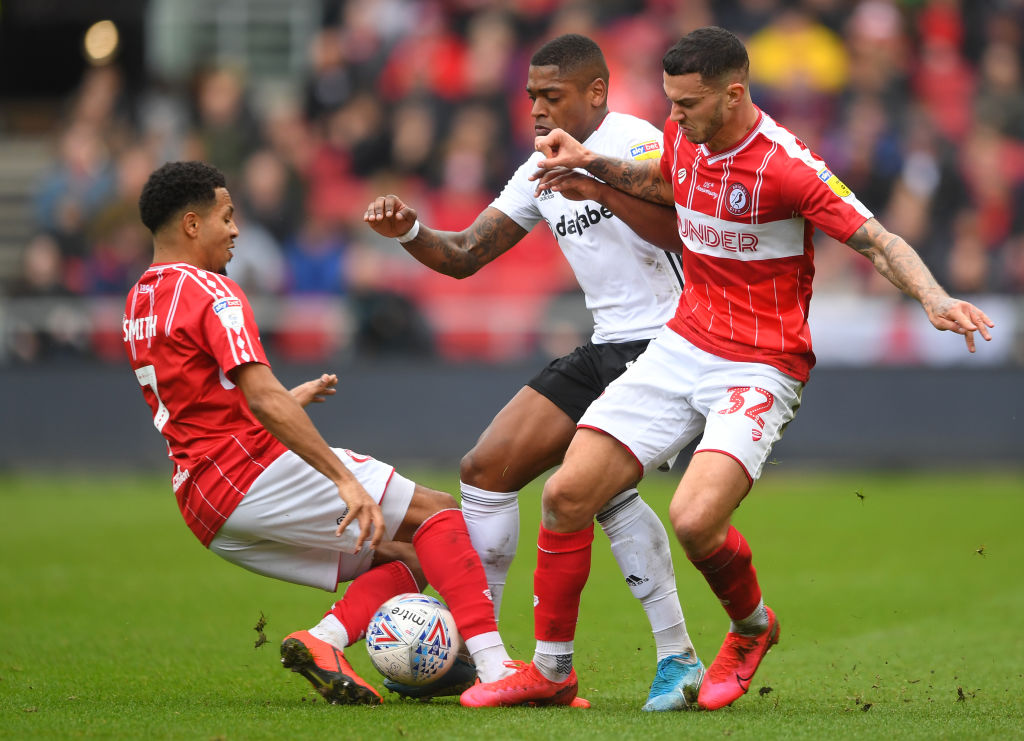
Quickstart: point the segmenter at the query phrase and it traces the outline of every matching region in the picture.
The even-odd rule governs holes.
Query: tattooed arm
[[[612,187],[641,199],[665,206],[673,205],[673,194],[671,184],[664,180],[659,160],[624,160],[607,157],[594,153],[561,129],[556,129],[546,135],[535,140],[535,148],[546,157],[537,164],[541,169],[530,178],[539,182],[536,193],[546,189],[559,190],[558,171],[551,168],[583,168]]]
[[[470,227],[460,232],[450,232],[431,229],[421,224],[417,236],[401,245],[418,261],[437,272],[461,279],[472,275],[482,267],[510,249],[528,233],[500,210],[488,206],[476,219]],[[386,237],[398,237],[407,233],[417,221],[416,211],[405,204],[395,195],[379,196],[368,206],[363,218],[376,232]]]
[[[683,247],[679,236],[675,208],[643,200],[613,187],[598,179],[576,170],[559,168],[549,172],[553,176],[548,182],[552,190],[559,192],[567,199],[576,201],[587,200],[593,201],[606,208],[619,218],[642,239],[664,250],[681,254]]]
[[[984,312],[968,302],[953,298],[940,286],[914,249],[901,237],[888,231],[875,219],[871,217],[854,233],[847,244],[872,261],[876,270],[900,290],[920,302],[933,326],[940,330],[948,330],[964,335],[969,352],[975,352],[974,332],[978,331],[987,342],[992,337],[987,329],[995,325]]]

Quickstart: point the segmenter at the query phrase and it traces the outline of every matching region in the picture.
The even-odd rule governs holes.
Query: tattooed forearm
[[[471,253],[457,244],[451,232],[421,229],[420,233],[415,240],[404,245],[407,251],[423,264],[440,273],[458,278],[466,277],[476,272],[479,268],[477,261]]]
[[[937,293],[945,297],[945,293],[914,249],[900,236],[887,231],[876,219],[872,218],[859,228],[848,242],[851,247],[871,260],[878,272],[903,292],[923,302],[930,294]]]
[[[487,208],[468,229],[462,232],[451,232],[422,228],[417,238],[403,245],[408,252],[420,262],[438,272],[457,278],[468,277],[515,245],[527,233],[521,227],[497,209]]]
[[[598,157],[586,168],[593,174],[613,187],[645,200],[665,205],[672,205],[673,201],[671,189],[662,177],[658,160],[648,160],[637,162],[602,157]]]

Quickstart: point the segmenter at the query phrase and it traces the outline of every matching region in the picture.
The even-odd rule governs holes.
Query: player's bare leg
[[[730,630],[716,658],[709,667],[699,692],[699,706],[704,709],[717,709],[732,703],[747,691],[754,674],[767,651],[778,641],[779,627],[774,613],[764,605],[747,541],[730,523],[732,514],[749,490],[751,483],[742,467],[731,457],[716,452],[704,451],[695,454],[673,498],[670,508],[670,518],[674,529],[689,558],[702,573],[732,619]]]
[[[485,568],[497,620],[507,575],[516,552],[519,535],[519,489],[560,462],[577,428],[571,418],[548,398],[528,386],[521,389],[497,415],[461,463],[462,505],[470,535]],[[679,603],[667,534],[657,514],[639,497],[636,488],[629,488],[610,500],[597,516],[632,594],[642,603],[655,639],[658,667],[647,710],[683,709],[686,705],[677,689],[690,680],[680,681],[683,672],[704,671],[696,660]]]
[[[476,444],[463,458],[460,471],[463,511],[473,544],[483,563],[497,619],[499,615],[507,575],[516,552],[520,533],[518,500],[520,489],[549,469],[559,464],[575,431],[575,423],[554,403],[530,387],[523,387],[499,412],[481,435]]]
[[[468,706],[535,705],[570,705],[576,696],[578,685],[572,663],[573,643],[581,593],[589,575],[594,515],[611,497],[635,483],[640,473],[636,462],[616,440],[592,430],[582,429],[573,438],[562,466],[546,483],[542,497],[542,520],[538,542],[537,569],[535,573],[535,635],[538,643],[532,663],[517,662],[515,674],[498,681],[476,685],[462,694],[461,702]]]

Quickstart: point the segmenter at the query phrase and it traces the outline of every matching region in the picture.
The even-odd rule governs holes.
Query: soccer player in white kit
[[[378,197],[369,205],[364,218],[381,235],[397,238],[416,259],[439,272],[459,278],[469,276],[513,247],[541,221],[546,222],[577,277],[595,321],[591,341],[543,368],[496,416],[461,463],[462,506],[471,538],[484,564],[497,616],[519,533],[519,489],[560,462],[584,411],[643,350],[672,314],[683,286],[678,258],[650,242],[680,250],[671,209],[608,189],[606,202],[573,201],[549,190],[538,194],[531,179],[542,156],[537,152],[521,165],[495,201],[464,231],[455,233],[429,229],[417,220],[416,211],[393,195]],[[704,672],[687,632],[677,593],[667,534],[659,519],[632,484],[624,487],[596,513],[632,594],[644,605],[655,639],[658,666],[644,710],[678,710],[686,707],[685,688],[695,692]],[[600,48],[590,38],[570,33],[547,42],[531,57],[527,85],[535,133],[540,136],[560,126],[607,156],[654,162],[661,156],[661,132],[645,120],[607,110],[608,71]],[[632,209],[647,242],[625,225],[619,214]]]
[[[127,296],[123,325],[125,350],[174,467],[172,487],[188,527],[203,544],[228,561],[263,575],[334,592],[340,582],[352,582],[317,626],[289,634],[281,645],[282,664],[305,677],[330,703],[381,703],[381,697],[346,661],[342,650],[360,639],[377,607],[396,594],[421,591],[428,581],[447,602],[476,667],[461,662],[460,684],[509,674],[509,657],[498,633],[482,567],[453,496],[414,484],[385,463],[346,449],[328,447],[302,407],[332,394],[337,377],[325,375],[288,392],[270,370],[249,302],[239,286],[223,274],[238,234],[232,202],[221,172],[201,162],[171,162],[151,173],[139,200],[141,219],[154,236],[154,260]]]
[[[676,208],[686,284],[675,315],[646,351],[584,414],[561,468],[547,481],[542,498],[543,514],[535,576],[537,650],[533,661],[499,682],[474,685],[462,695],[463,705],[504,705],[512,695],[525,704],[560,693],[576,680],[571,669],[572,638],[548,626],[575,626],[578,611],[573,600],[586,583],[594,513],[615,493],[632,484],[695,438],[702,437],[670,504],[669,515],[678,539],[727,612],[731,627],[699,690],[698,705],[705,709],[723,708],[745,694],[765,652],[779,640],[779,621],[762,599],[748,543],[731,524],[731,516],[758,477],[772,447],[799,407],[801,391],[814,362],[807,320],[813,273],[813,231],[816,227],[868,257],[880,273],[921,304],[935,328],[964,334],[969,352],[975,351],[974,332],[989,340],[992,323],[975,305],[949,297],[905,240],[885,230],[818,156],[751,102],[748,85],[748,58],[741,40],[724,29],[708,27],[687,34],[664,55],[664,88],[672,107],[664,130],[665,153],[660,162],[636,162],[604,156],[559,130],[536,140],[546,173],[537,177],[537,190],[574,190],[581,176],[565,168],[583,168],[612,187]],[[553,645],[570,654],[557,663],[550,661]]]

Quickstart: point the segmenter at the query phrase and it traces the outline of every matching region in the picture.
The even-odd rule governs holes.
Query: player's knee
[[[594,506],[593,497],[569,477],[560,475],[556,472],[545,484],[542,496],[542,505],[543,515],[546,523],[557,526],[560,530],[569,531],[580,530],[591,522],[600,504]]]
[[[393,536],[393,540],[401,542],[411,542],[415,533],[422,524],[432,516],[443,510],[452,509],[460,509],[456,499],[450,494],[417,484],[402,522]]]
[[[669,508],[669,518],[675,534],[687,555],[691,560],[705,557],[717,547],[715,541],[718,537],[717,528],[695,508],[682,505],[673,500]]]
[[[460,464],[460,480],[464,483],[481,489],[490,490],[487,484],[486,478],[487,468],[483,461],[482,457],[475,446],[462,457]]]
[[[518,491],[521,487],[522,472],[516,454],[510,452],[510,445],[498,447],[478,445],[463,456],[460,465],[460,479],[464,483],[486,491],[501,492]]]
[[[455,497],[448,493],[421,486],[417,486],[410,508],[411,512],[415,512],[421,522],[440,511],[448,509],[458,509],[459,505]]]
[[[448,509],[458,509],[459,505],[455,497],[447,492],[433,491],[431,494],[432,504],[436,507],[436,511],[440,511]]]

